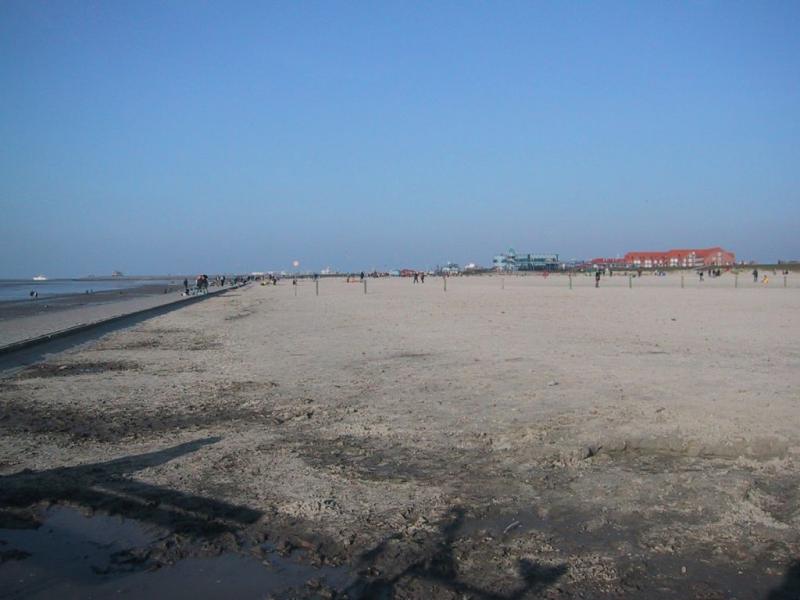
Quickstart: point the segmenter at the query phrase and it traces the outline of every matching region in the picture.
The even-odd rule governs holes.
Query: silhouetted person
[[[601,276],[601,273],[598,269],[595,274],[595,287],[599,289],[599,285]]]
[[[756,269],[754,269],[752,273],[753,275],[753,281],[757,283],[758,281],[758,270]]]

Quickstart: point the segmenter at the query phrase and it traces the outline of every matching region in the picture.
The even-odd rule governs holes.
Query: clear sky
[[[289,269],[294,258],[306,269],[422,267],[449,261],[490,264],[492,255],[511,246],[525,252],[556,252],[567,259],[673,247],[722,245],[748,260],[800,259],[800,2],[405,2],[4,1],[0,2],[0,277],[75,276],[122,271],[133,274]]]

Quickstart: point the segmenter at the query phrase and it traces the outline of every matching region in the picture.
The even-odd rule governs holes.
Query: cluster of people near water
[[[184,290],[182,296],[190,296],[202,294],[207,294],[210,286],[215,287],[224,287],[226,283],[234,286],[239,285],[251,280],[253,276],[235,276],[231,279],[224,275],[216,276],[212,281],[207,274],[201,274],[196,277],[194,287],[190,287],[188,278],[183,279],[183,284]]]

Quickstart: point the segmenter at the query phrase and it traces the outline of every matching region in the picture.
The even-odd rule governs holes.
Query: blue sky
[[[800,258],[800,3],[796,2],[479,2],[49,2],[5,0],[0,11],[0,277],[73,276],[121,271],[140,274],[288,269],[295,258],[307,269],[421,267],[448,261],[490,263],[492,255],[512,245],[519,251],[557,252],[566,258],[621,254],[629,250],[722,245],[746,259]]]

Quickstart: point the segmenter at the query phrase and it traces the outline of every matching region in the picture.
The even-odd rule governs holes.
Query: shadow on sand
[[[517,560],[517,572],[520,583],[511,591],[504,593],[482,589],[460,580],[459,571],[454,554],[454,544],[464,521],[464,509],[454,507],[439,532],[437,540],[431,552],[418,555],[410,564],[388,576],[374,578],[370,575],[381,556],[386,554],[390,543],[399,538],[398,534],[388,537],[377,546],[360,557],[360,562],[363,567],[357,580],[347,591],[348,597],[359,598],[392,599],[401,586],[411,585],[416,589],[421,584],[429,589],[419,591],[432,597],[445,590],[462,596],[484,600],[515,600],[541,593],[567,572],[566,565],[546,566],[524,559]]]
[[[161,465],[216,442],[221,438],[203,438],[150,453],[134,455],[106,462],[41,471],[24,470],[10,476],[0,476],[0,528],[18,528],[35,527],[39,525],[33,513],[24,511],[44,502],[56,504],[64,503],[81,506],[113,515],[149,522],[174,532],[194,537],[200,537],[235,531],[258,520],[263,513],[252,509],[136,481],[129,475],[141,470]]]

